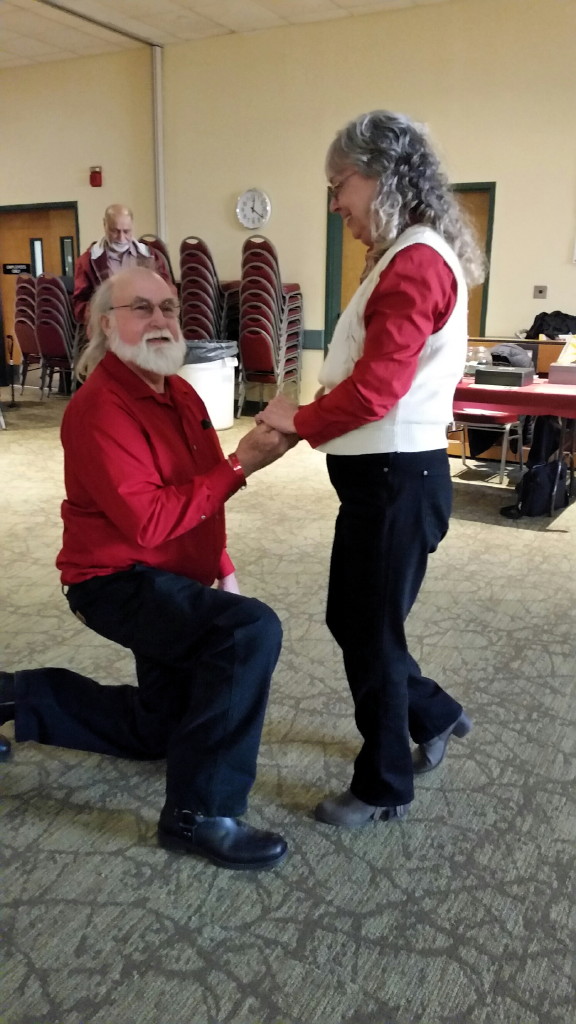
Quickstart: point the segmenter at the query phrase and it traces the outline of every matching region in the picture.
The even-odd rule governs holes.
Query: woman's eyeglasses
[[[109,306],[109,310],[128,309],[138,317],[143,319],[152,317],[157,307],[166,318],[174,318],[178,317],[180,310],[180,305],[175,299],[166,299],[158,303],[153,303],[148,300],[139,298],[132,301],[131,303],[113,306]]]
[[[350,178],[359,172],[352,171],[337,183],[328,185],[328,192],[330,200],[337,200],[344,185]]]

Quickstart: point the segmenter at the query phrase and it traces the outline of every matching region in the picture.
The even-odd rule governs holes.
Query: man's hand
[[[272,463],[282,456],[290,448],[297,444],[299,437],[295,434],[285,434],[273,429],[262,423],[258,425],[241,438],[235,453],[247,478],[252,473]]]
[[[294,416],[298,408],[297,404],[292,402],[283,395],[279,394],[273,398],[263,411],[257,414],[256,418],[256,422],[265,424],[285,434],[295,434]]]

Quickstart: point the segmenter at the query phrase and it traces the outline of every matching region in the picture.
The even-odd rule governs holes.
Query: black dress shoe
[[[0,761],[3,761],[9,758],[11,751],[11,742],[4,736],[0,734]]]
[[[278,834],[256,829],[232,817],[210,817],[190,811],[165,806],[161,814],[158,830],[158,844],[166,849],[195,854],[206,858],[218,866],[236,870],[249,870],[268,869],[280,863],[286,855],[287,842]]]

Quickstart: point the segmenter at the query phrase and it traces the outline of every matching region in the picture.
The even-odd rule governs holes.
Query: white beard
[[[146,333],[139,344],[135,346],[129,345],[122,341],[116,328],[113,328],[108,338],[108,345],[111,351],[126,364],[132,364],[144,370],[166,376],[176,374],[184,362],[186,354],[186,343],[180,330],[178,340],[174,339],[171,333],[165,329],[159,329]],[[152,343],[151,339],[163,338],[167,340],[159,344]]]
[[[115,252],[120,253],[124,253],[130,248],[131,242],[112,242],[108,243],[110,248]]]

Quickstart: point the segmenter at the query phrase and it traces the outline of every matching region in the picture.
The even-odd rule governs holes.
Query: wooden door
[[[17,274],[4,271],[14,265],[30,266],[30,272],[35,276],[43,272],[58,275],[73,275],[75,259],[78,255],[77,203],[68,203],[49,206],[0,208],[0,263],[2,267],[0,278],[0,293],[4,339],[11,334],[14,338],[14,363],[20,363],[21,357],[14,333],[14,310]]]
[[[493,182],[479,185],[455,185],[454,189],[459,203],[475,231],[479,243],[489,260],[491,246],[495,187]],[[484,282],[470,290],[468,302],[468,337],[479,337],[484,335],[487,303],[488,285],[488,275]]]

